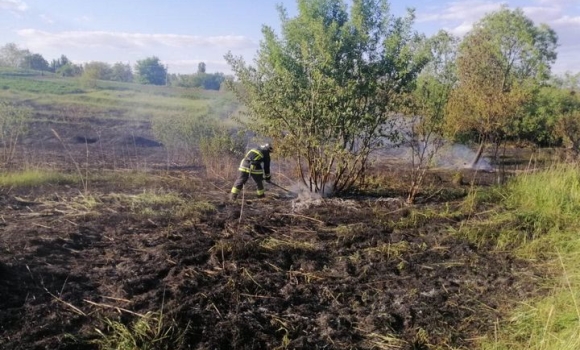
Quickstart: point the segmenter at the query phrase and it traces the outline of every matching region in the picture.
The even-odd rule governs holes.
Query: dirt
[[[28,162],[42,162],[74,171],[71,160],[78,159],[90,149],[92,169],[130,169],[141,164],[153,182],[143,185],[123,185],[106,181],[91,181],[88,192],[79,184],[53,184],[21,189],[3,188],[0,192],[0,349],[98,349],[99,332],[113,334],[104,320],[118,321],[126,325],[151,316],[163,321],[162,330],[168,337],[159,341],[158,349],[473,349],[479,338],[491,333],[510,305],[532,294],[538,271],[508,254],[474,245],[450,233],[449,227],[457,227],[468,218],[460,214],[442,216],[417,214],[432,211],[450,211],[467,192],[468,185],[452,183],[451,174],[436,175],[431,181],[442,190],[413,207],[403,205],[403,194],[385,184],[384,196],[354,195],[342,198],[302,200],[269,186],[266,200],[257,200],[251,184],[238,203],[225,200],[232,179],[207,178],[202,168],[163,169],[166,157],[163,148],[153,143],[126,146],[124,126],[112,123],[98,136],[59,125],[60,142],[45,122],[36,125],[20,156]],[[190,203],[210,203],[214,209],[177,218],[169,205],[155,208],[168,214],[146,217],[111,199],[112,194],[138,195],[146,188],[175,192]],[[479,173],[480,186],[493,182],[494,175]],[[103,204],[92,210],[83,200],[96,197]],[[135,136],[154,142],[144,125]],[[392,177],[402,177],[405,170],[385,167]],[[96,142],[77,142],[81,136]]]

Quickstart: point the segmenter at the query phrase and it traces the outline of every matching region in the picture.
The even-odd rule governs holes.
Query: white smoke
[[[430,163],[431,167],[447,169],[471,169],[489,171],[493,171],[493,167],[490,162],[489,158],[482,156],[474,167],[471,166],[477,153],[466,145],[445,142],[444,145],[435,150],[435,145],[426,145],[427,149],[424,153],[434,152],[434,156]],[[401,146],[392,147],[381,150],[377,153],[378,158],[386,157],[393,161],[397,161],[412,164],[413,151],[411,147],[400,145]]]
[[[324,188],[324,192],[320,193],[311,192],[307,186],[302,183],[294,183],[289,189],[291,190],[297,201],[309,201],[316,200],[328,197],[333,193],[332,188],[330,184],[326,184]]]
[[[477,170],[492,171],[494,170],[488,158],[482,156],[474,166],[471,166],[474,160],[475,160],[476,152],[464,145],[460,144],[445,144],[435,155],[433,160],[435,167],[450,169],[456,169],[469,168]]]
[[[453,143],[445,139],[439,135],[431,135],[429,141],[426,142],[415,139],[420,136],[413,132],[413,125],[420,122],[420,117],[410,118],[398,117],[393,120],[392,128],[398,132],[400,140],[394,141],[384,138],[382,141],[384,148],[375,153],[380,161],[383,157],[390,158],[390,160],[417,166],[418,158],[416,153],[413,158],[413,149],[409,144],[415,144],[415,151],[424,155],[423,161],[430,163],[421,165],[426,166],[448,169],[471,169],[489,171],[494,170],[488,157],[481,156],[476,165],[472,166],[476,156],[476,152],[466,145]]]

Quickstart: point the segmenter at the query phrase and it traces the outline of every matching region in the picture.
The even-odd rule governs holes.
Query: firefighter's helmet
[[[273,152],[273,148],[270,143],[266,143],[261,145],[260,146],[260,150],[271,152]]]

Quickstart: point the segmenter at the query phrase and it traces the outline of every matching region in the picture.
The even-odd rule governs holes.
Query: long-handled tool
[[[269,183],[268,181],[269,184],[279,188],[289,193],[293,193],[293,192],[277,184],[270,181]]]

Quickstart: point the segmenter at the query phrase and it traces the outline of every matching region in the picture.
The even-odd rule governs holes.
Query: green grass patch
[[[184,200],[175,193],[165,193],[161,191],[148,190],[138,194],[127,194],[121,193],[108,195],[103,197],[104,202],[113,207],[123,208],[128,211],[135,214],[140,217],[155,219],[172,216],[175,208],[183,205]]]
[[[580,167],[569,165],[557,165],[545,171],[517,176],[508,186],[509,195],[506,200],[507,208],[513,210],[517,220],[536,233],[544,233],[550,230],[564,229],[577,222],[580,212]]]
[[[65,118],[80,121],[89,117],[97,117],[102,119],[147,121],[155,117],[170,119],[176,115],[189,114],[201,110],[208,112],[211,101],[205,100],[195,100],[183,98],[162,96],[130,91],[115,91],[92,90],[83,93],[54,96],[38,93],[21,93],[17,95],[5,96],[6,99],[14,100],[33,105],[39,119],[52,119],[56,115],[60,118]]]
[[[580,240],[577,232],[568,234],[554,235],[553,243],[557,245],[563,243],[571,249],[573,245],[575,253],[555,253],[555,257],[547,262],[547,267],[553,275],[541,286],[544,290],[541,296],[531,300],[525,300],[513,311],[508,319],[497,324],[497,333],[492,337],[482,344],[481,348],[487,350],[567,350],[580,349],[580,253]],[[551,252],[557,251],[557,247],[552,247]],[[564,243],[568,239],[572,240]]]
[[[481,343],[481,349],[508,350],[547,350],[580,349],[580,222],[578,218],[580,214],[580,169],[575,165],[556,165],[544,171],[521,175],[513,179],[506,187],[506,195],[494,212],[487,214],[483,220],[475,220],[468,226],[458,231],[473,240],[475,236],[480,243],[487,239],[500,247],[510,247],[516,255],[528,259],[547,273],[537,287],[537,297],[531,300],[522,301],[507,320],[499,321],[496,326],[496,332]]]
[[[239,108],[239,104],[231,92],[208,91],[200,89],[189,89],[177,87],[147,85],[107,81],[97,81],[89,86],[80,78],[63,77],[50,73],[42,73],[34,71],[0,69],[0,99],[33,107],[36,117],[41,120],[50,119],[82,120],[87,117],[118,120],[129,120],[148,121],[154,117],[169,118],[184,114],[197,113],[201,110],[210,117],[231,124],[231,117]]]
[[[507,194],[505,188],[494,186],[490,187],[471,187],[462,201],[459,209],[466,214],[470,215],[484,211],[489,209],[504,201]]]
[[[36,70],[22,69],[17,69],[6,67],[0,67],[0,77],[8,78],[9,77],[18,78],[29,77],[42,76],[43,74],[52,75],[54,74],[52,73],[43,73]]]
[[[137,194],[113,193],[99,196],[95,195],[90,196],[93,200],[90,205],[86,204],[87,198],[85,195],[77,199],[86,207],[98,212],[102,212],[105,207],[110,211],[122,213],[128,213],[141,219],[164,220],[169,220],[173,219],[182,220],[183,225],[190,221],[199,221],[206,215],[213,213],[216,209],[212,203],[204,200],[188,200],[180,196],[178,193],[159,189],[149,189]]]
[[[184,329],[179,329],[177,323],[161,313],[150,313],[140,316],[131,323],[127,325],[121,322],[106,318],[104,321],[105,326],[103,330],[97,329],[98,338],[91,342],[97,345],[99,349],[106,350],[168,350],[180,348],[184,345],[184,337],[187,331],[188,327]]]
[[[392,223],[394,228],[399,229],[406,229],[419,228],[428,225],[433,225],[438,222],[444,224],[448,224],[462,220],[465,214],[453,206],[447,204],[444,208],[438,207],[414,207],[410,208],[405,216]]]
[[[374,256],[383,257],[388,260],[393,259],[397,259],[408,253],[411,249],[410,244],[406,241],[403,241],[395,243],[383,243],[374,247],[367,248],[363,249],[364,253],[370,256]]]
[[[312,251],[316,249],[316,247],[313,243],[300,241],[291,239],[283,240],[275,238],[269,237],[271,238],[267,238],[260,243],[260,247],[267,250],[277,250],[292,249],[297,250]]]
[[[53,171],[41,170],[25,170],[18,172],[12,172],[0,173],[0,187],[10,188],[11,187],[29,187],[50,184],[57,184],[59,185],[76,183],[80,181],[77,175],[61,173]]]
[[[76,80],[69,79],[57,78],[48,76],[39,78],[38,77],[20,76],[16,79],[11,76],[0,75],[0,90],[8,90],[55,95],[76,94],[83,93],[84,91]]]

